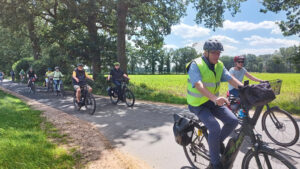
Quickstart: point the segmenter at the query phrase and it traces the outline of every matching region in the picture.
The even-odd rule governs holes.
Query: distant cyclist
[[[261,82],[264,80],[261,80],[253,76],[249,73],[248,72],[243,66],[244,66],[245,58],[244,56],[236,56],[235,55],[234,60],[235,67],[232,67],[229,71],[229,73],[241,82],[243,81],[244,75],[245,75],[250,79],[257,82]],[[229,90],[229,94],[231,94],[238,98],[239,95],[238,90],[234,88],[230,83],[228,86]]]
[[[88,85],[86,80],[87,78],[93,81],[93,78],[88,75],[83,68],[83,64],[79,63],[78,65],[77,63],[77,68],[73,71],[72,78],[73,85],[74,89],[76,92],[76,100],[78,104],[80,102],[81,92],[80,86],[87,86],[88,92],[90,93],[92,92],[92,88]]]
[[[20,79],[23,83],[25,76],[25,72],[22,68],[20,72],[19,73]]]
[[[119,62],[115,62],[114,64],[114,68],[111,71],[109,76],[108,74],[107,80],[110,81],[108,80],[112,79],[112,81],[116,86],[118,90],[118,97],[120,100],[124,100],[120,97],[122,96],[121,83],[122,78],[124,77],[128,79],[130,79],[120,68],[120,64]]]
[[[28,86],[29,88],[33,79],[37,79],[37,75],[35,73],[32,68],[30,68],[27,74],[27,78],[29,79],[28,82]]]
[[[4,74],[5,76],[4,72],[0,71],[0,82],[2,82],[4,78]]]
[[[15,74],[14,70],[11,70],[10,73],[12,80],[13,83],[15,80]]]
[[[55,71],[51,73],[51,76],[53,76],[54,86],[55,84],[55,90],[58,92],[60,92],[60,87],[62,83],[61,77],[62,79],[63,75],[60,71],[58,66],[56,66],[55,69]]]
[[[51,69],[52,68],[48,68],[48,70],[45,74],[45,86],[48,87],[48,84],[50,79],[53,78],[51,74],[53,73]]]

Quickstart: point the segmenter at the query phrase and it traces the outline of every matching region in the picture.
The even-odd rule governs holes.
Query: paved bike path
[[[187,169],[191,168],[185,156],[181,146],[178,146],[175,142],[172,131],[173,119],[172,115],[175,113],[189,113],[187,108],[183,106],[176,106],[164,104],[158,104],[147,102],[137,101],[133,108],[129,108],[123,103],[116,105],[111,104],[110,101],[107,97],[96,97],[97,108],[95,114],[92,116],[83,111],[76,112],[72,104],[72,97],[68,96],[64,98],[49,94],[45,92],[45,89],[38,88],[35,95],[28,93],[27,87],[23,84],[12,83],[6,81],[1,84],[4,87],[36,100],[43,103],[56,108],[62,110],[79,118],[90,122],[96,125],[104,136],[106,136],[114,145],[144,161],[154,168],[159,169]],[[285,149],[275,145],[270,141],[261,129],[261,121],[259,120],[256,127],[258,133],[263,134],[263,140],[269,142],[271,147],[279,149],[284,153],[288,154],[295,165],[300,169],[300,141],[288,149]],[[234,164],[234,168],[239,169],[241,166],[242,160],[247,150],[248,149],[245,140]],[[300,120],[298,120],[298,125],[300,125]]]

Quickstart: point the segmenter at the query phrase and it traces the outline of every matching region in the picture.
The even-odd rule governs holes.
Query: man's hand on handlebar
[[[226,104],[229,105],[230,103],[226,98],[222,97],[219,97],[215,99],[214,103],[219,106],[222,106]]]

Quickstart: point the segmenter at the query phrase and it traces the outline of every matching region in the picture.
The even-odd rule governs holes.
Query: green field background
[[[187,79],[187,75],[130,75],[132,85],[130,87],[138,99],[149,100],[169,103],[182,104],[186,104],[186,98],[185,100],[186,93]],[[272,80],[279,79],[283,80],[281,91],[280,95],[277,95],[277,98],[270,105],[277,105],[286,110],[295,113],[300,114],[300,74],[284,73],[250,73],[253,75],[261,79],[266,80]],[[221,84],[221,89],[220,94],[225,96],[228,89],[228,83],[226,82]],[[255,82],[250,81],[250,84],[254,84]],[[247,78],[243,79],[246,80]]]

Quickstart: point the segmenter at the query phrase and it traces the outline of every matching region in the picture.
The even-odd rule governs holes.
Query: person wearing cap
[[[211,159],[209,167],[215,169],[223,169],[222,165],[220,161],[220,155],[224,152],[225,148],[223,142],[235,128],[238,124],[238,118],[224,105],[229,103],[227,99],[219,96],[220,82],[224,82],[226,81],[236,88],[243,85],[242,83],[230,75],[230,74],[223,64],[219,59],[221,53],[224,49],[222,44],[217,40],[207,40],[203,47],[204,51],[203,56],[195,59],[187,64],[186,66],[188,74],[187,101],[189,110],[197,116],[205,125],[209,131],[208,137],[209,151]],[[223,122],[224,126],[221,128],[216,118]]]
[[[258,82],[262,82],[264,81],[255,77],[249,73],[248,72],[244,67],[245,57],[243,56],[236,56],[235,55],[234,60],[235,67],[230,68],[229,73],[241,82],[242,82],[245,75],[251,80]],[[228,86],[229,94],[230,94],[236,97],[239,97],[239,93],[237,89],[235,89],[232,85],[228,84]]]
[[[88,92],[90,93],[92,92],[92,88],[88,85],[86,80],[87,78],[93,81],[94,81],[93,78],[88,75],[83,68],[83,64],[81,63],[79,63],[73,72],[72,77],[72,81],[74,89],[76,92],[76,100],[78,104],[80,102],[81,92],[80,86],[87,86]]]
[[[49,80],[54,77],[50,76],[52,73],[52,72],[51,68],[48,68],[48,70],[45,74],[45,86],[48,87]]]
[[[32,81],[38,78],[37,77],[37,76],[35,72],[33,70],[31,66],[29,70],[27,73],[28,83],[27,82],[28,88],[30,86]]]
[[[60,71],[59,67],[57,66],[56,65],[55,70],[56,71],[52,72],[51,76],[53,77],[53,81],[55,86],[55,90],[58,92],[60,92],[60,85],[62,84],[62,80],[60,79],[64,76],[63,75]]]
[[[119,62],[115,62],[114,64],[114,68],[110,71],[110,75],[108,75],[107,80],[110,81],[108,80],[112,79],[112,81],[116,86],[118,90],[118,97],[121,101],[122,100],[121,95],[122,97],[121,85],[121,81],[123,77],[127,78],[128,80],[130,79],[120,68],[120,64]]]

